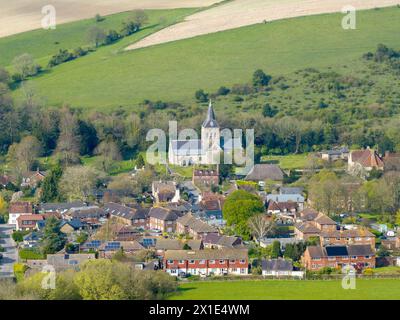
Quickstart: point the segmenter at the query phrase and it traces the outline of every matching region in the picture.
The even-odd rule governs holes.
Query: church
[[[181,140],[170,140],[169,146],[168,159],[170,164],[183,166],[204,164],[202,165],[218,164],[222,149],[220,145],[220,128],[216,119],[213,107],[211,101],[210,101],[206,118],[201,127],[201,139]]]

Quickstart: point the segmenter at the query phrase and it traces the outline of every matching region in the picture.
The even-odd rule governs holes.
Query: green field
[[[302,169],[306,167],[308,160],[308,154],[291,154],[293,155],[277,156],[272,155],[270,156],[264,156],[262,159],[263,162],[265,162],[279,165],[281,169],[287,170],[296,169]]]
[[[400,7],[357,12],[357,30],[342,30],[341,25],[342,14],[312,16],[255,25],[128,52],[120,52],[124,47],[161,27],[156,23],[160,17],[168,14],[159,12],[150,24],[157,24],[113,45],[101,48],[96,52],[80,59],[61,65],[50,72],[30,81],[41,96],[47,97],[49,104],[57,105],[68,103],[74,106],[106,111],[121,106],[137,109],[137,103],[147,99],[193,103],[194,92],[200,88],[213,92],[222,85],[228,86],[249,81],[254,70],[260,68],[273,75],[285,75],[307,67],[323,68],[328,67],[342,67],[344,63],[348,64],[347,70],[351,73],[354,61],[360,58],[364,53],[375,49],[379,42],[395,48],[400,47],[400,38],[397,33],[400,28]],[[168,12],[169,23],[180,19],[191,10],[173,10]],[[26,39],[13,44],[23,46],[28,53],[33,44]],[[4,52],[6,44],[0,42],[0,52]],[[82,39],[83,30],[76,37]],[[47,53],[56,51],[54,47]],[[30,32],[24,36],[29,38]],[[38,52],[42,49],[35,47]]]
[[[250,300],[254,299],[267,300],[291,300],[295,299],[310,300],[318,299],[323,300],[388,299],[400,299],[400,279],[378,279],[364,280],[357,279],[355,290],[346,290],[342,288],[340,281],[320,280],[322,281],[278,280],[240,281],[231,281],[221,282],[217,281],[207,282],[193,282],[180,285],[179,294],[170,299],[194,300],[196,299],[203,300],[208,299],[213,300],[217,299],[232,300],[239,299]]]

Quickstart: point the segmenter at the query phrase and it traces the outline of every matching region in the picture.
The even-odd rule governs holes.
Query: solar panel
[[[348,255],[347,248],[344,246],[327,246],[326,249],[327,255],[330,256],[346,256]]]

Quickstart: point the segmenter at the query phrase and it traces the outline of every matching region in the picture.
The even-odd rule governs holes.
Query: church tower
[[[211,101],[210,101],[208,109],[207,116],[206,120],[203,122],[201,130],[201,141],[203,153],[203,157],[201,162],[204,164],[218,164],[221,150],[220,145],[220,131],[219,126],[216,120],[214,110]]]

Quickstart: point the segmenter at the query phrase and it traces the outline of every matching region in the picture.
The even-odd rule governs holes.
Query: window
[[[221,264],[225,263],[225,260],[219,260],[220,265]]]
[[[179,264],[180,262],[181,264],[185,262],[184,260],[179,260]]]
[[[235,260],[230,260],[229,262],[231,263],[235,263]]]
[[[245,262],[244,258],[243,260],[242,258],[240,261],[241,264],[244,264]]]
[[[209,262],[212,264],[216,263],[215,262],[215,260],[210,260]]]
[[[245,274],[246,273],[246,269],[242,268],[241,267],[240,272],[241,274]]]
[[[193,260],[189,260],[190,265],[191,264],[194,264],[195,261]]]
[[[200,260],[199,264],[200,263],[201,264],[205,264],[206,262],[206,260]]]
[[[173,260],[169,260],[167,261],[169,264],[173,264],[175,262]]]
[[[365,256],[366,259],[370,259],[370,256]]]

